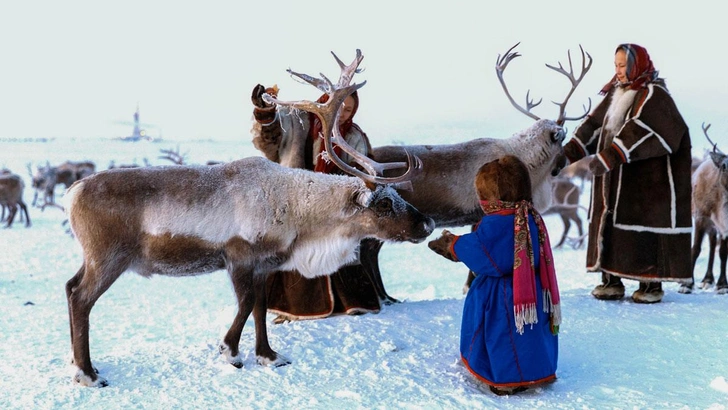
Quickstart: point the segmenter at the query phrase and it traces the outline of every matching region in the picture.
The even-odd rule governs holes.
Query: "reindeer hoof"
[[[691,294],[693,289],[692,290],[692,286],[685,285],[681,285],[679,289],[678,288],[678,293],[685,294]]]
[[[75,360],[73,357],[73,355],[71,351],[71,356],[69,360],[70,360],[70,365],[75,365]],[[96,375],[100,374],[100,372],[98,368],[94,366],[92,367]]]
[[[703,281],[705,282],[701,282],[700,288],[706,290],[711,288],[713,284],[712,282],[708,281]]]
[[[108,381],[102,377],[97,375],[96,380],[92,380],[92,378],[84,373],[80,368],[77,373],[74,375],[73,380],[76,384],[87,387],[108,387]]]
[[[227,362],[237,368],[243,368],[243,363],[242,359],[239,354],[232,355],[230,347],[224,343],[219,346],[219,350],[220,354],[224,356]]]
[[[728,288],[726,287],[719,287],[721,288],[717,288],[716,293],[721,295],[726,294],[728,293]]]
[[[281,367],[292,363],[291,360],[282,355],[275,353],[275,359],[271,359],[267,357],[257,356],[257,360],[258,364],[264,366],[277,367]]]

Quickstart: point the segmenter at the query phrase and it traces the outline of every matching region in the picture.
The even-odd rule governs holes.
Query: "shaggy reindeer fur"
[[[691,252],[692,260],[693,278],[690,283],[683,285],[680,289],[680,293],[691,293],[694,285],[694,271],[697,260],[701,252],[702,241],[706,233],[709,235],[710,252],[707,272],[701,282],[702,288],[708,288],[714,283],[713,266],[717,236],[721,237],[719,252],[721,264],[720,269],[720,276],[716,285],[717,293],[722,294],[728,293],[728,281],[726,277],[726,264],[728,257],[728,156],[721,153],[710,153],[711,160],[704,161],[697,169],[693,175],[692,180],[693,193],[692,202],[693,217],[695,221],[695,228],[693,244]]]
[[[374,238],[384,241],[422,242],[433,231],[433,222],[403,200],[392,188],[379,186],[372,190],[360,178],[321,174],[283,167],[259,156],[208,167],[176,166],[106,170],[76,182],[65,195],[71,227],[84,252],[84,262],[76,275],[66,283],[74,361],[79,370],[73,380],[85,386],[105,386],[108,382],[97,375],[91,363],[89,351],[89,314],[95,302],[123,272],[131,270],[145,276],[155,274],[186,276],[228,269],[238,301],[238,312],[219,349],[231,365],[242,367],[238,346],[243,326],[252,311],[255,320],[256,354],[259,363],[280,366],[291,362],[271,349],[267,339],[265,282],[268,274],[278,270],[296,269],[306,276],[329,274],[355,258],[355,248],[363,238]]]
[[[565,137],[565,130],[553,121],[544,119],[537,121],[528,128],[505,139],[481,138],[457,144],[437,145],[385,146],[373,148],[372,157],[378,162],[389,162],[404,161],[406,157],[405,150],[422,159],[423,171],[411,179],[413,191],[400,191],[400,195],[419,210],[434,219],[437,227],[452,227],[476,224],[482,216],[473,182],[478,169],[485,163],[507,155],[514,155],[527,165],[531,179],[535,208],[541,212],[551,204],[551,177],[557,174],[565,164],[562,143]]]

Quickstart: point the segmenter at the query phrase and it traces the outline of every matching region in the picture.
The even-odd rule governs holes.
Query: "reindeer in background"
[[[485,163],[507,155],[514,155],[527,165],[531,178],[535,207],[540,211],[546,210],[551,204],[553,176],[557,175],[566,163],[562,144],[566,135],[563,125],[567,121],[573,121],[583,119],[591,108],[591,99],[583,114],[575,117],[566,116],[567,103],[582,80],[591,67],[592,59],[580,46],[582,61],[580,74],[575,75],[570,53],[568,54],[569,66],[568,72],[559,62],[558,67],[546,64],[547,67],[566,77],[571,82],[571,88],[561,103],[554,102],[559,108],[559,114],[556,120],[542,119],[530,111],[542,102],[534,102],[526,93],[526,108],[520,105],[512,98],[503,78],[503,74],[509,63],[521,55],[513,51],[518,43],[497,59],[495,68],[498,79],[508,99],[516,109],[536,121],[531,127],[516,133],[509,138],[481,138],[457,144],[434,145],[382,146],[373,148],[371,157],[378,161],[389,162],[405,161],[408,152],[415,155],[422,161],[422,171],[411,179],[412,191],[399,191],[403,198],[424,213],[434,219],[437,227],[455,227],[472,225],[478,222],[482,215],[473,183],[477,170]],[[361,256],[362,262],[369,265],[381,299],[386,303],[397,302],[385,292],[378,264],[378,256],[382,242],[368,241],[362,245]],[[472,277],[472,272],[465,286],[468,287]]]
[[[575,249],[579,249],[583,245],[586,235],[583,230],[583,225],[582,220],[578,213],[579,209],[589,212],[580,202],[581,188],[569,179],[561,175],[554,178],[552,182],[552,205],[544,211],[541,215],[557,214],[561,219],[564,225],[564,229],[561,238],[554,248],[561,248],[565,242]],[[571,227],[571,220],[575,223],[577,227],[579,236],[575,238],[568,237],[568,233]]]
[[[46,206],[62,207],[55,202],[55,189],[57,185],[62,185],[66,188],[70,187],[74,182],[90,175],[96,171],[96,167],[94,163],[90,161],[84,161],[78,162],[67,161],[57,166],[51,166],[48,162],[45,167],[37,167],[37,172],[33,175],[28,163],[28,169],[32,179],[32,186],[35,192],[33,197],[32,206],[37,206],[44,210]],[[39,194],[43,204],[38,204]]]
[[[583,158],[575,162],[564,167],[559,175],[573,181],[578,179],[580,182],[579,186],[582,191],[585,186],[585,182],[591,181],[592,174],[588,166],[591,158]]]
[[[294,269],[309,277],[332,272],[356,258],[355,249],[363,238],[402,242],[423,242],[432,232],[435,222],[404,201],[390,185],[405,183],[419,171],[420,162],[410,155],[408,164],[379,164],[369,160],[358,164],[367,170],[405,165],[408,169],[402,175],[389,178],[362,172],[348,165],[342,169],[355,176],[332,175],[285,167],[261,157],[252,157],[213,166],[170,166],[107,170],[76,182],[68,191],[65,198],[72,229],[83,249],[83,265],[66,284],[74,365],[79,368],[72,380],[84,386],[104,387],[108,382],[98,375],[90,359],[89,336],[89,315],[96,301],[124,271],[132,270],[142,275],[190,276],[227,269],[238,301],[238,312],[218,349],[227,362],[238,368],[243,366],[239,343],[243,328],[251,312],[255,323],[255,353],[259,364],[281,366],[291,362],[270,347],[266,327],[266,278],[273,271]],[[290,102],[272,101],[316,113],[321,119],[326,150],[331,160],[341,167],[344,163],[333,150],[332,141],[339,141],[337,112],[346,97],[365,83],[349,85],[362,57],[359,50],[352,65],[342,67],[341,78],[337,84],[303,75],[297,75],[331,96],[325,105],[307,101]]]
[[[708,267],[705,275],[701,282],[701,288],[706,289],[714,284],[713,266],[715,250],[719,237],[720,241],[719,255],[720,259],[720,275],[716,285],[717,294],[728,294],[728,282],[726,278],[726,265],[728,257],[728,155],[719,150],[716,143],[711,140],[708,134],[709,124],[702,123],[702,128],[705,136],[713,147],[709,160],[703,161],[694,172],[692,178],[692,209],[694,221],[694,239],[691,253],[692,259],[693,277],[697,260],[701,252],[703,238],[707,234],[709,238],[709,244]],[[694,286],[694,276],[691,283],[682,285],[679,290],[680,293],[691,293]]]
[[[20,210],[20,219],[25,214],[25,226],[28,227],[32,224],[29,216],[27,207],[23,200],[23,195],[25,184],[20,176],[4,169],[0,174],[0,207],[2,207],[2,220],[5,221],[5,209],[7,208],[9,213],[7,219],[6,228],[11,228],[19,208]]]

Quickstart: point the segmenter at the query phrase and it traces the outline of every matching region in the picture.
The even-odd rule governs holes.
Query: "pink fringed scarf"
[[[530,211],[538,228],[539,250],[540,260],[539,273],[543,294],[543,308],[545,313],[550,313],[551,330],[553,334],[557,334],[561,319],[560,299],[551,246],[545,225],[540,215],[529,201],[507,202],[497,200],[495,201],[480,201],[481,207],[486,214],[515,215],[514,230],[514,259],[513,278],[514,308],[515,322],[518,333],[523,335],[524,325],[533,324],[538,322],[536,307],[537,300],[535,279],[534,254],[527,217]]]

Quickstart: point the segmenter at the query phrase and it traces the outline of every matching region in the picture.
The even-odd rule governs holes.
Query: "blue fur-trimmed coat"
[[[662,80],[658,79],[638,91],[614,87],[575,131],[574,136],[565,147],[565,154],[573,162],[587,155],[596,154],[610,170],[602,175],[593,177],[587,257],[587,270],[607,272],[621,277],[646,281],[689,281],[691,277],[690,241],[692,228],[691,207],[691,142],[688,128]]]
[[[515,326],[513,294],[514,239],[514,215],[485,215],[474,232],[456,237],[451,250],[453,255],[476,274],[465,300],[461,328],[460,350],[462,359],[466,367],[475,377],[489,385],[499,387],[512,387],[527,386],[555,379],[558,360],[558,336],[552,333],[549,315],[543,308],[543,294],[540,280],[536,279],[537,311],[538,321],[534,324],[525,326],[523,334],[519,334]],[[533,249],[539,249],[538,228],[530,214],[528,219]],[[536,273],[541,262],[539,253],[534,251],[534,261]]]

